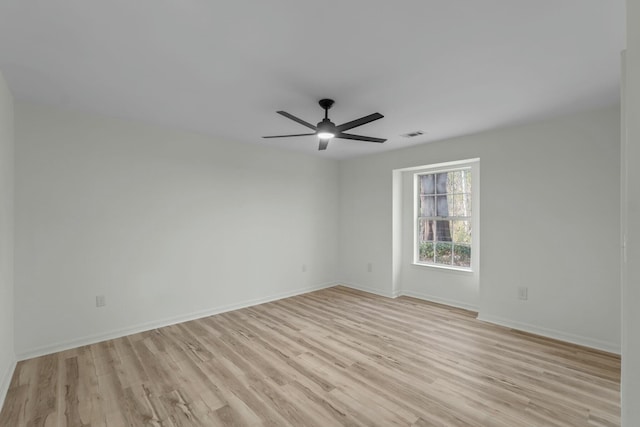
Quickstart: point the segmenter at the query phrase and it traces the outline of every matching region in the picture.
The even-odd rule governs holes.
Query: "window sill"
[[[419,268],[423,267],[427,268],[431,268],[450,271],[453,272],[468,273],[472,273],[474,272],[472,268],[460,267],[442,265],[434,264],[426,264],[413,262],[412,265]]]

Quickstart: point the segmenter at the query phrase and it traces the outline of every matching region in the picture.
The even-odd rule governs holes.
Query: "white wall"
[[[13,246],[14,224],[14,159],[13,98],[1,72],[0,73],[0,409],[4,400],[15,365],[14,340],[14,283],[13,267],[14,251]]]
[[[399,289],[418,289],[435,299],[456,301],[470,306],[477,305],[482,319],[612,351],[620,351],[619,196],[619,109],[611,108],[548,120],[540,123],[508,128],[341,162],[340,231],[340,280],[350,285],[382,294],[393,294],[394,269],[392,262],[392,170],[471,158],[480,158],[481,179],[480,210],[480,292],[458,285],[442,286],[446,273],[438,280],[403,276]],[[517,300],[517,286],[529,287],[529,301]],[[367,271],[368,262],[372,263],[372,272]]]
[[[628,217],[627,230],[627,260],[623,290],[623,324],[622,375],[622,426],[631,427],[640,425],[640,353],[640,311],[637,307],[640,303],[640,235],[640,67],[640,26],[637,21],[640,16],[640,2],[627,0],[627,9],[626,87],[624,95],[626,118],[626,138],[627,176],[628,188],[624,216]]]
[[[16,351],[19,357],[26,357],[272,298],[289,295],[334,283],[337,259],[338,168],[337,162],[257,145],[235,144],[217,141],[212,138],[93,115],[19,103],[16,107]],[[105,295],[106,307],[95,306],[96,295]]]

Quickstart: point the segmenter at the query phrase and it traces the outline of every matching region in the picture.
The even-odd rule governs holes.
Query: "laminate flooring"
[[[618,426],[620,422],[619,394],[620,358],[614,355],[512,330],[477,320],[474,313],[407,297],[389,299],[339,286],[19,362],[0,416],[0,427],[37,426],[166,426],[498,426],[502,427],[577,426]]]

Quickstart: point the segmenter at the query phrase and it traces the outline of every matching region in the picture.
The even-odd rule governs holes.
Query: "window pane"
[[[420,194],[435,194],[434,174],[427,175],[419,175]]]
[[[430,242],[421,242],[419,249],[419,261],[427,263],[434,263],[434,243]]]
[[[452,235],[452,240],[456,243],[460,243],[471,244],[471,221],[452,221],[452,226],[453,230]]]
[[[455,173],[456,172],[448,172],[447,177],[447,186],[446,193],[450,194],[455,192],[454,190],[456,182]]]
[[[464,215],[462,216],[471,216],[472,209],[471,194],[468,193],[463,195],[462,199],[463,205],[463,209]]]
[[[450,216],[463,217],[471,216],[470,195],[466,194],[456,194],[452,196],[451,195],[449,204],[450,212]]]
[[[454,254],[453,263],[455,266],[470,267],[471,261],[471,247],[467,245],[454,245]]]
[[[428,241],[432,241],[435,239],[436,235],[435,227],[436,225],[434,220],[419,219],[418,226],[418,243]]]
[[[452,240],[451,233],[451,221],[443,220],[436,220],[436,241],[442,241],[449,242]]]
[[[455,194],[450,196],[449,201],[449,210],[450,216],[460,216],[459,213],[459,206],[462,206],[462,203],[460,199],[461,195],[457,194]]]
[[[420,195],[420,201],[419,212],[420,216],[435,216],[435,196],[428,196]]]
[[[462,179],[463,181],[462,171],[454,171],[449,173],[448,180],[449,180],[448,185],[448,193],[458,193],[463,192],[462,187]]]
[[[448,173],[437,173],[439,174],[435,174],[436,178],[436,194],[446,194],[447,192],[448,180]]]
[[[449,216],[449,197],[451,196],[442,195],[444,196],[436,196],[436,216],[445,217]]]
[[[452,243],[444,243],[438,242],[435,246],[435,262],[437,263],[450,265],[452,260]]]

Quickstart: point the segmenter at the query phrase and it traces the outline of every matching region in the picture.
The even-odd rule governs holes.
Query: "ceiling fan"
[[[307,122],[284,111],[277,111],[277,113],[313,130],[314,132],[310,133],[286,135],[264,136],[262,138],[272,138],[293,137],[313,135],[317,135],[319,139],[319,150],[326,150],[329,142],[332,138],[346,139],[379,143],[384,143],[386,139],[363,136],[346,133],[344,131],[366,124],[384,117],[381,113],[374,113],[338,126],[329,120],[328,115],[328,111],[335,102],[330,99],[321,99],[318,104],[325,110],[325,118],[315,126]]]

